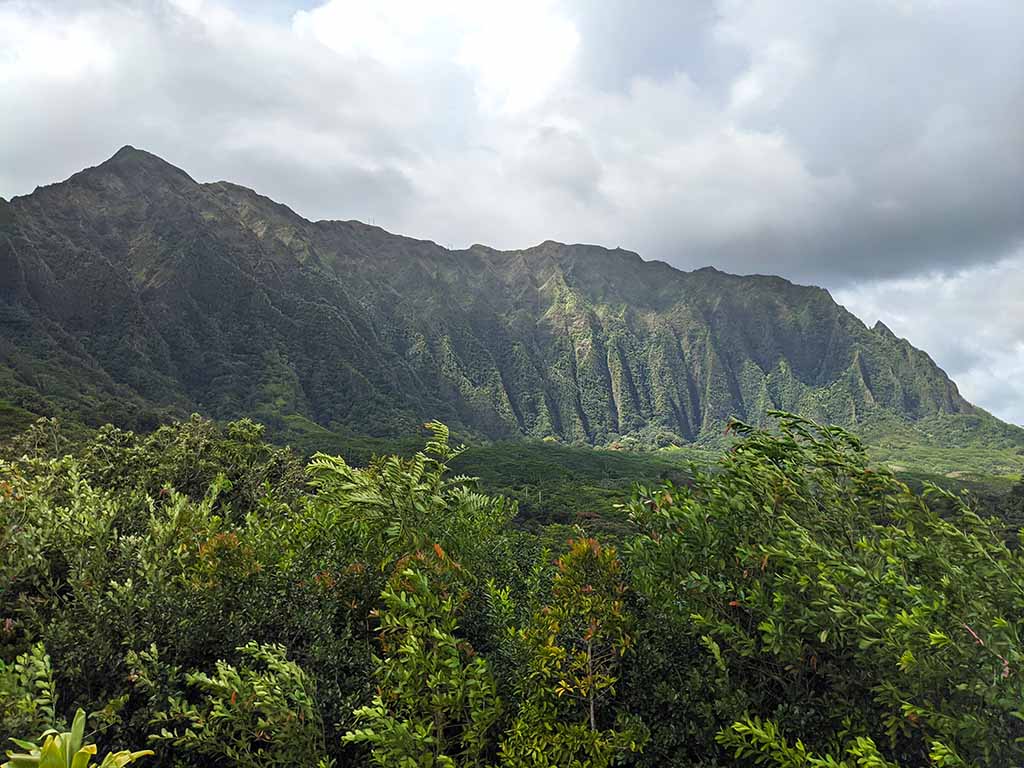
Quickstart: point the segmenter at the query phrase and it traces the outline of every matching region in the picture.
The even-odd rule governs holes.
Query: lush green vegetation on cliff
[[[770,410],[782,409],[855,429],[875,442],[891,438],[918,446],[1020,451],[1024,433],[969,404],[930,358],[879,324],[869,329],[819,288],[795,285],[778,277],[728,275],[709,268],[685,273],[624,250],[546,242],[526,250],[501,252],[478,245],[458,252],[354,222],[308,221],[257,193],[228,183],[202,184],[153,155],[127,147],[99,166],[0,206],[0,436],[24,425],[23,413],[97,426],[106,422],[143,430],[194,410],[222,420],[250,416],[279,433],[336,433],[401,438],[429,418],[440,418],[462,434],[489,439],[556,439],[566,444],[719,445],[730,417],[765,425]]]
[[[0,477],[0,733],[23,739],[13,750],[30,751],[42,730],[71,728],[42,752],[95,741],[106,754],[164,765],[601,766],[955,766],[1002,768],[1024,760],[1024,554],[1006,543],[1006,523],[989,523],[957,497],[932,488],[912,489],[870,461],[857,441],[842,431],[784,416],[773,433],[735,424],[736,443],[711,466],[681,472],[667,458],[602,529],[583,515],[578,529],[536,518],[525,528],[515,501],[487,493],[458,471],[482,471],[511,488],[544,468],[531,463],[530,445],[491,446],[474,456],[451,447],[446,429],[434,423],[426,448],[356,464],[323,453],[307,461],[264,441],[261,427],[246,421],[220,426],[198,418],[141,436],[107,426],[67,453],[60,430],[45,422],[6,447]],[[566,473],[643,471],[644,456],[557,449]],[[1019,491],[1006,497],[1007,510],[1024,501]]]

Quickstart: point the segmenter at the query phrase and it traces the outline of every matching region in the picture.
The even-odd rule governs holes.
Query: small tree
[[[384,607],[379,613],[382,656],[378,658],[375,673],[379,688],[371,704],[354,712],[361,726],[345,735],[346,742],[369,744],[373,761],[380,766],[415,768],[483,766],[490,730],[501,710],[489,664],[457,637],[458,619],[465,596],[445,585],[456,566],[449,563],[441,547],[435,547],[431,556],[417,555],[390,580],[382,595]]]
[[[622,753],[641,749],[645,731],[639,723],[607,716],[602,708],[614,694],[622,658],[634,644],[633,621],[625,606],[626,587],[620,562],[613,547],[603,547],[596,539],[571,540],[568,553],[557,562],[550,604],[541,609],[520,635],[527,657],[527,671],[521,686],[522,703],[520,713],[501,746],[504,763],[510,766],[605,766]],[[601,729],[609,721],[616,722],[617,728]]]

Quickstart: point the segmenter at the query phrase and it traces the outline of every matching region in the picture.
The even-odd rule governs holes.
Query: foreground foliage
[[[155,765],[350,765],[537,768],[583,766],[1004,767],[1024,761],[1024,559],[1001,525],[982,519],[963,499],[929,486],[919,493],[869,463],[857,439],[845,432],[781,414],[772,433],[733,424],[740,440],[715,468],[691,470],[689,482],[639,489],[600,538],[563,527],[515,528],[516,504],[480,492],[472,479],[449,472],[460,456],[443,425],[433,423],[426,448],[407,457],[375,457],[362,467],[319,454],[304,468],[289,451],[266,445],[260,427],[248,421],[219,427],[198,418],[142,436],[106,427],[72,456],[60,456],[52,441],[28,435],[0,466],[0,736],[17,738],[10,765],[89,764],[98,740],[111,750],[102,765],[123,765],[153,749]]]
[[[84,711],[80,709],[76,713],[70,731],[60,732],[50,729],[43,733],[41,746],[19,739],[12,739],[17,745],[27,751],[23,753],[8,752],[9,761],[3,764],[5,768],[89,768],[98,748],[93,744],[83,744],[86,716]],[[105,755],[99,763],[97,768],[121,768],[154,753],[148,749],[132,752],[125,750]]]
[[[898,764],[1010,765],[1022,755],[1024,688],[1020,631],[1024,617],[1024,568],[1019,554],[1010,552],[999,533],[956,498],[944,498],[954,515],[947,520],[891,475],[868,467],[858,442],[840,429],[817,429],[800,419],[785,417],[780,436],[737,427],[745,437],[714,475],[698,474],[690,488],[668,488],[642,493],[631,509],[645,535],[634,541],[637,582],[668,621],[677,623],[711,649],[721,678],[743,686],[748,711],[772,718],[780,730],[747,719],[719,735],[719,740],[743,754],[758,746],[761,751],[787,753],[781,733],[787,732],[837,757],[853,749],[859,761],[876,749]],[[795,757],[778,758],[779,765],[802,764]]]
[[[494,679],[487,662],[456,636],[465,598],[458,576],[440,547],[411,559],[410,565],[397,570],[382,594],[379,635],[383,657],[376,659],[374,674],[381,686],[370,704],[354,713],[361,726],[344,736],[347,742],[370,744],[373,761],[380,766],[425,767],[483,766],[490,731],[501,712]]]

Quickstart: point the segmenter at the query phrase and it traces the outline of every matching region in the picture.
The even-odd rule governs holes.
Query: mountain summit
[[[5,399],[26,411],[145,426],[167,416],[198,410],[220,418],[250,415],[270,421],[295,420],[371,434],[395,434],[432,417],[486,437],[550,437],[598,444],[631,434],[662,441],[715,442],[731,415],[759,423],[774,408],[869,430],[895,424],[927,434],[940,428],[970,442],[982,433],[1018,444],[1023,434],[970,404],[931,359],[879,323],[871,330],[819,288],[799,286],[777,277],[729,275],[710,268],[684,272],[624,250],[550,242],[522,250],[500,251],[478,245],[457,252],[354,221],[310,221],[249,189],[224,182],[201,184],[157,156],[126,146],[100,165],[0,205],[0,382]]]

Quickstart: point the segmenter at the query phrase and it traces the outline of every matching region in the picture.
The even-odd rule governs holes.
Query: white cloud
[[[1024,425],[1024,314],[1020,298],[1024,295],[1024,250],[996,264],[966,269],[950,274],[935,274],[903,279],[873,282],[835,292],[835,299],[870,325],[880,319],[895,333],[930,353],[933,358],[956,382],[966,399],[983,405],[1005,420]]]
[[[111,72],[116,60],[114,44],[86,17],[67,24],[55,24],[53,17],[43,14],[33,15],[17,3],[0,8],[0,84],[17,85],[24,73],[30,73],[36,82],[73,82],[85,76],[103,77]]]
[[[730,93],[730,109],[740,112],[753,112],[759,110],[774,110],[779,108],[790,93],[807,74],[813,65],[807,54],[800,45],[789,40],[779,39],[753,50],[751,64],[747,72],[733,82]]]
[[[314,9],[295,13],[292,26],[298,35],[309,35],[332,50],[357,59],[366,58],[397,69],[434,66],[459,66],[475,81],[482,108],[495,111],[520,111],[537,105],[550,94],[570,68],[580,40],[575,28],[551,3],[544,0],[524,0],[515,4],[475,0],[439,0],[427,3],[416,0],[382,0],[370,4],[359,0],[331,0]]]

